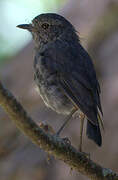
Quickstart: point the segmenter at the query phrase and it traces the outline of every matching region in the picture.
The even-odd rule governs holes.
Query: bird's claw
[[[66,143],[71,145],[71,142],[68,137],[63,138],[61,139]]]

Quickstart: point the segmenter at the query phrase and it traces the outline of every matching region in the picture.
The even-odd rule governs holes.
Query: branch
[[[0,104],[14,122],[19,129],[27,136],[31,139],[33,143],[37,145],[43,149],[48,153],[63,161],[67,164],[73,169],[85,175],[89,178],[93,180],[118,180],[118,174],[109,169],[105,168],[102,167],[91,160],[87,158],[85,154],[77,151],[74,147],[67,143],[62,139],[53,135],[48,134],[37,125],[28,115],[21,105],[15,98],[11,93],[11,92],[4,87],[3,86],[1,82],[0,83]]]

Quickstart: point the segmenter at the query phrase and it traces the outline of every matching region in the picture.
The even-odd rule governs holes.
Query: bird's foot
[[[68,137],[63,137],[65,138],[60,138],[62,139],[64,143],[69,144],[71,144],[71,142]],[[56,137],[60,137],[58,133],[55,134]]]
[[[63,138],[61,139],[66,143],[71,145],[71,142],[68,137]]]

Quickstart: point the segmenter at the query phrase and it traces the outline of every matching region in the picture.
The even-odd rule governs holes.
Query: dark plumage
[[[87,118],[87,136],[100,146],[102,143],[102,139],[99,125],[100,121],[102,125],[102,122],[99,113],[100,111],[102,115],[102,109],[101,107],[99,93],[100,95],[100,87],[96,75],[93,64],[90,57],[81,45],[75,29],[70,22],[69,23],[66,19],[59,15],[51,13],[43,14],[38,16],[33,19],[32,24],[27,24],[19,25],[18,27],[29,30],[32,33],[35,44],[35,49],[34,72],[34,77],[39,89],[40,94],[46,105],[55,111],[62,114],[70,114],[73,108],[74,107],[81,110],[85,114]]]

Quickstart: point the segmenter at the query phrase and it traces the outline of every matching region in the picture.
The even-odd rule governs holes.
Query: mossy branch
[[[68,143],[66,142],[62,139],[53,135],[51,135],[47,133],[43,130],[29,117],[27,113],[21,105],[15,98],[11,93],[11,92],[4,87],[3,86],[1,82],[0,83],[0,104],[5,111],[6,111],[9,116],[14,122],[16,125],[24,134],[30,138],[33,143],[37,145],[43,149],[48,153],[63,161],[67,164],[73,169],[85,175],[89,178],[93,180],[118,180],[118,174],[109,169],[105,168],[102,167],[94,162],[88,158],[86,156],[84,153],[79,152],[72,146]]]

